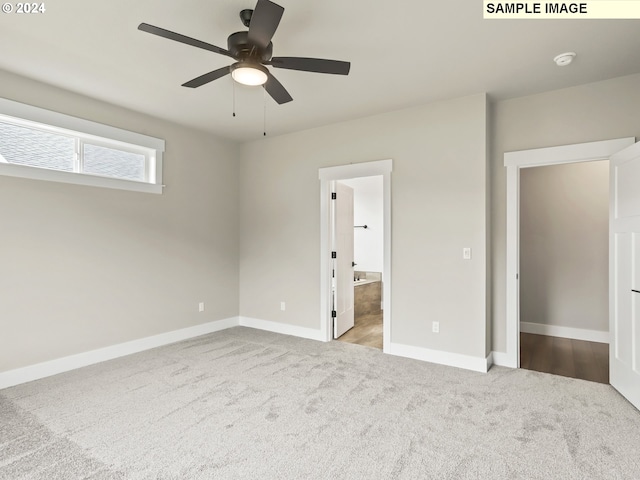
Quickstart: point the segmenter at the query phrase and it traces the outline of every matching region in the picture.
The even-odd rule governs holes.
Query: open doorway
[[[609,380],[609,301],[609,244],[609,160],[523,168],[520,172],[520,354],[522,368],[608,384]]]
[[[345,327],[338,329],[334,324],[334,338],[340,341],[383,349],[383,320],[382,281],[384,257],[384,248],[383,176],[378,175],[337,181],[336,190],[334,226],[338,258],[334,259],[335,269],[333,289],[339,315],[342,304],[336,301],[341,294],[353,303],[353,322],[348,324],[348,330],[342,331]],[[336,289],[342,277],[347,279],[342,290]],[[351,256],[344,263],[339,261],[346,253],[352,251]],[[340,235],[340,225],[346,222],[345,230],[350,230]],[[344,245],[344,241],[350,241],[351,245]],[[351,205],[344,204],[351,201]],[[345,292],[346,288],[352,291]]]
[[[321,274],[320,294],[321,302],[321,327],[325,333],[325,338],[327,342],[334,338],[334,318],[339,314],[335,307],[341,300],[333,295],[342,288],[338,285],[334,286],[334,274],[336,274],[336,260],[348,261],[350,272],[342,268],[343,285],[349,284],[348,292],[352,294],[352,311],[355,325],[355,284],[360,273],[360,285],[365,286],[369,283],[375,283],[374,275],[366,275],[378,273],[381,278],[379,285],[381,291],[382,341],[382,350],[387,353],[391,337],[391,204],[391,182],[392,160],[380,160],[319,169],[319,178],[321,182],[320,194],[321,240],[320,244]],[[380,272],[375,271],[380,267],[369,268],[354,258],[346,258],[334,250],[335,240],[332,193],[335,193],[338,182],[342,182],[344,188],[351,189],[344,182],[364,177],[379,177],[382,184],[382,223],[381,230],[376,228],[377,233],[382,233],[382,267]],[[369,226],[370,222],[358,223],[354,217],[349,223],[349,229],[352,236],[363,233],[368,234],[373,230],[355,227]],[[338,307],[344,310],[349,308],[348,300]],[[351,263],[359,263],[352,267]],[[347,283],[344,279],[349,279]]]
[[[640,182],[640,142],[636,143],[633,137],[618,139],[505,153],[504,161],[507,172],[506,277],[506,350],[504,354],[494,352],[493,363],[517,368],[521,366],[520,357],[520,290],[519,286],[520,250],[519,236],[520,170],[531,167],[602,160],[609,160],[610,172],[609,199],[609,377],[611,385],[636,407],[640,408],[640,343],[638,335],[640,331],[640,310],[637,306],[640,290],[640,203],[638,186]]]

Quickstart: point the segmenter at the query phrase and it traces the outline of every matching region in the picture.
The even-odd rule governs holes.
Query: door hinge
[[[337,312],[334,310],[332,310],[331,314],[332,318],[336,318],[337,316]]]
[[[337,199],[337,194],[336,192],[332,192],[331,195],[331,199],[333,200]]]
[[[331,258],[333,259],[337,258],[337,253],[336,251],[332,251],[331,254]]]

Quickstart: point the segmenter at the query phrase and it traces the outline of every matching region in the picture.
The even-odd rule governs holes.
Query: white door
[[[354,253],[354,219],[353,204],[354,194],[352,188],[338,182],[336,186],[335,213],[335,247],[336,254],[335,267],[335,289],[334,306],[336,313],[334,320],[334,338],[338,338],[354,326],[354,271],[353,267]]]
[[[640,175],[640,142],[613,155],[610,159],[610,330],[610,383],[615,388],[636,407],[640,409]]]

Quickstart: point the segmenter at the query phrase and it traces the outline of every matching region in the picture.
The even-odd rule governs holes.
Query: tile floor
[[[378,313],[361,315],[355,318],[355,326],[336,340],[356,344],[382,349],[383,345],[383,334],[382,311]]]

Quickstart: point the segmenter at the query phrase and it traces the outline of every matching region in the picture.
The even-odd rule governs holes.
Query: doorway
[[[505,165],[507,169],[507,264],[506,312],[507,351],[504,357],[494,356],[503,366],[521,367],[519,314],[520,310],[519,279],[520,258],[519,233],[520,169],[528,167],[600,160],[609,160],[610,167],[609,216],[609,323],[610,327],[609,370],[610,384],[637,408],[640,409],[640,311],[638,305],[640,290],[640,197],[638,187],[640,183],[640,142],[636,143],[634,137],[597,142],[505,153]]]
[[[345,331],[344,322],[334,321],[334,338],[340,341],[383,349],[383,325],[382,280],[384,257],[383,248],[384,244],[383,177],[379,175],[337,181],[335,187],[337,195],[335,202],[334,229],[336,240],[338,258],[334,260],[335,270],[334,280],[339,284],[341,279],[346,277],[348,292],[334,290],[340,300],[341,293],[350,300],[353,307],[353,321],[349,323],[349,329]],[[346,262],[339,261],[347,251],[353,252]],[[338,239],[347,238],[351,245],[344,246]],[[342,308],[337,308],[340,317]],[[342,229],[349,230],[340,235]],[[340,227],[346,221],[347,225]],[[342,307],[341,301],[337,306]]]
[[[520,169],[520,352],[522,368],[608,384],[609,294],[608,284],[609,270],[609,161],[603,160],[524,168]]]
[[[336,315],[334,308],[333,283],[335,266],[332,251],[334,228],[332,213],[332,194],[335,190],[336,182],[343,182],[365,177],[381,177],[382,185],[382,235],[383,239],[382,252],[381,292],[382,302],[382,350],[386,353],[391,337],[391,219],[391,182],[392,160],[381,160],[319,169],[319,178],[321,182],[320,195],[321,225],[321,240],[320,244],[321,272],[320,297],[321,301],[321,327],[324,333],[326,342],[332,340],[334,335],[333,315]],[[354,268],[350,273],[352,280],[355,272],[363,272]],[[353,230],[358,224],[354,221],[351,226]]]
[[[506,352],[503,357],[499,354],[494,354],[494,363],[514,368],[521,368],[520,327],[520,179],[521,169],[550,165],[557,165],[602,160],[608,160],[613,155],[634,144],[635,140],[633,137],[557,147],[544,148],[505,153],[504,162],[507,172],[507,194],[506,203],[507,207],[506,244]]]

